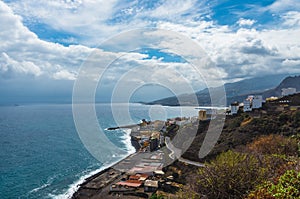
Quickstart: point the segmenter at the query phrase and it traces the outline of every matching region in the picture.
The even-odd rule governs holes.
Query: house
[[[165,173],[161,170],[155,170],[154,173],[156,176],[163,176]]]
[[[257,109],[262,107],[262,104],[263,100],[262,95],[257,95],[253,97],[252,104],[252,109]]]
[[[203,121],[207,119],[206,110],[199,110],[198,115],[198,119],[201,121]]]
[[[282,96],[286,96],[295,94],[297,92],[296,89],[297,88],[283,88],[282,91]]]
[[[155,192],[158,188],[158,181],[150,180],[146,180],[144,184],[144,191],[147,192]]]
[[[129,176],[129,180],[135,180],[142,181],[142,182],[146,180],[149,176],[150,175],[144,174],[134,174],[136,175],[131,175]]]
[[[239,103],[237,102],[233,102],[235,103],[231,103],[231,115],[237,114],[239,109]]]
[[[243,109],[244,112],[248,112],[252,111],[252,102],[249,100],[247,99],[243,101],[244,106]]]

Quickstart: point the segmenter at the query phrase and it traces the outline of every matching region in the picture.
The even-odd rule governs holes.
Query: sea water
[[[35,105],[0,106],[0,199],[17,198],[69,198],[77,189],[79,184],[83,182],[85,178],[108,167],[110,163],[104,164],[95,159],[84,147],[77,133],[73,119],[71,104],[33,104]],[[115,104],[119,110],[129,110],[131,118],[124,118],[124,122],[128,121],[136,123],[143,119],[152,120],[157,119],[164,120],[168,118],[179,116],[191,116],[197,115],[197,110],[192,107],[185,107],[184,115],[180,107],[172,107],[150,106],[138,104]],[[107,137],[116,145],[124,150],[125,154],[115,154],[115,160],[119,160],[134,152],[134,148],[131,146],[129,132],[122,130],[108,131],[104,130]],[[114,119],[111,109],[112,104],[96,104],[95,107],[99,123],[102,129],[117,125]]]

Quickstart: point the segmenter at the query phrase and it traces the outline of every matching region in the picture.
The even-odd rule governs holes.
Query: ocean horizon
[[[117,126],[112,114],[110,103],[97,103],[95,107],[99,123],[105,134],[112,143],[124,150],[124,154],[115,154],[112,162],[102,163],[95,159],[85,148],[80,139],[77,133],[73,119],[72,110],[72,104],[35,104],[0,106],[0,132],[1,136],[0,145],[1,146],[0,155],[1,160],[0,167],[1,178],[0,185],[0,198],[4,199],[9,198],[69,198],[77,190],[78,186],[88,177],[110,166],[116,162],[135,152],[130,140],[130,132],[125,130],[119,129],[112,131],[107,131],[103,129]],[[124,122],[129,124],[136,123],[143,119],[150,120],[163,120],[174,117],[181,116],[196,116],[198,111],[193,107],[165,107],[158,105],[153,106],[131,103],[132,104],[120,103],[112,105],[117,106],[118,110],[126,110],[129,106],[130,120],[124,117]]]

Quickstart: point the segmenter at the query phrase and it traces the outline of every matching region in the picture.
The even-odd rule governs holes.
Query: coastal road
[[[193,165],[198,167],[202,167],[206,166],[202,163],[197,162],[182,158],[182,156],[181,158],[182,150],[175,147],[172,143],[170,139],[170,137],[165,137],[165,139],[166,147],[172,152],[169,155],[170,158],[174,160],[176,158],[178,158],[179,161],[187,164]]]
[[[178,160],[181,162],[192,165],[199,167],[204,167],[206,166],[202,163],[197,162],[182,158],[181,156]]]

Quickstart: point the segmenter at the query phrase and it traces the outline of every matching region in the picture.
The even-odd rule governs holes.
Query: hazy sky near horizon
[[[102,101],[108,101],[116,84],[125,73],[136,67],[142,66],[147,68],[146,73],[155,82],[161,82],[160,78],[172,79],[182,93],[186,91],[182,85],[183,78],[195,91],[205,87],[204,81],[191,70],[188,64],[179,56],[167,53],[163,49],[163,42],[158,43],[157,49],[144,49],[133,52],[123,52],[121,59],[119,51],[97,46],[116,35],[137,28],[155,28],[173,31],[183,35],[197,42],[215,64],[214,69],[208,70],[206,75],[216,85],[221,83],[220,78],[225,82],[230,82],[249,77],[254,77],[273,74],[300,73],[300,1],[296,0],[188,0],[184,1],[172,0],[155,0],[151,1],[139,0],[61,0],[0,0],[0,82],[1,102],[10,101],[20,102],[25,101],[68,101],[71,95],[73,82],[77,77],[80,67],[89,56],[97,47],[103,58],[112,57],[116,59],[101,81],[99,96]],[[171,94],[164,89],[156,87],[151,84],[136,94],[136,100],[145,100],[161,98]],[[143,84],[143,74],[137,74],[137,78],[127,78],[123,83],[135,81]],[[128,45],[136,41],[133,36],[124,38]],[[174,41],[173,46],[180,45]],[[184,77],[180,79],[178,73]]]

